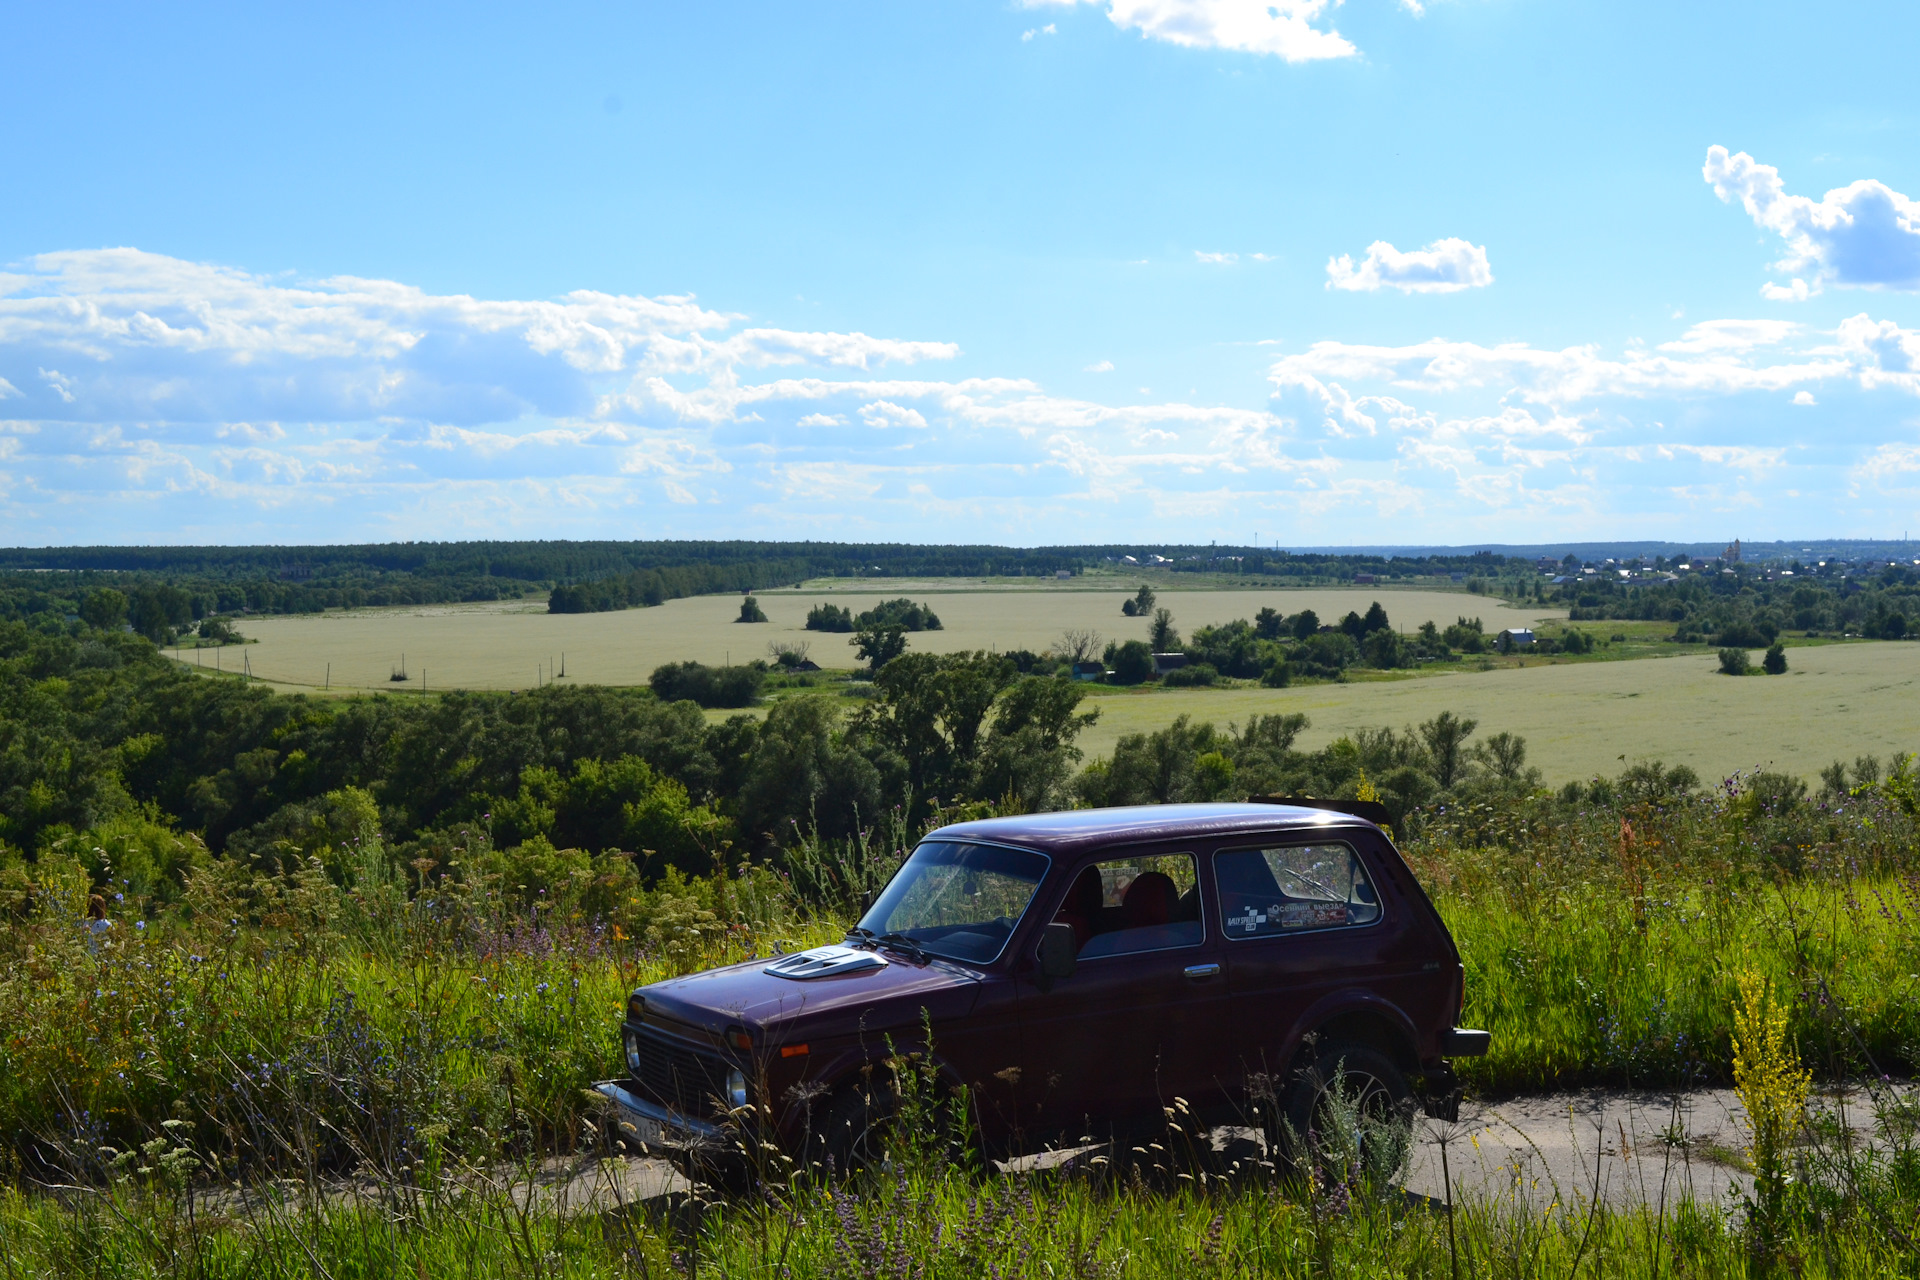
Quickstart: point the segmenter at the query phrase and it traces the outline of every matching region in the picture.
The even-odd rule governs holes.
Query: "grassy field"
[[[1479,719],[1482,733],[1511,731],[1527,738],[1530,760],[1552,782],[1619,772],[1625,765],[1650,758],[1688,765],[1710,780],[1759,765],[1810,778],[1834,760],[1911,750],[1920,725],[1920,644],[1855,642],[1790,648],[1787,675],[1732,678],[1720,675],[1711,652],[1635,661],[1577,661],[1476,670],[1467,665],[1444,674],[1272,690],[1262,688],[1101,690],[1089,704],[1100,708],[1102,718],[1081,740],[1090,757],[1108,754],[1121,734],[1155,730],[1182,714],[1223,725],[1256,714],[1303,711],[1313,722],[1300,743],[1310,750],[1358,727],[1420,723],[1445,710]]]
[[[904,581],[866,582],[857,590],[837,588],[758,592],[768,624],[737,624],[738,597],[692,597],[651,608],[593,614],[547,614],[544,603],[522,602],[368,610],[310,616],[246,619],[240,629],[254,640],[244,651],[255,676],[285,687],[393,689],[389,676],[404,656],[411,679],[404,687],[455,688],[513,689],[531,686],[563,658],[567,680],[622,685],[643,684],[655,666],[674,661],[742,662],[765,657],[772,641],[811,641],[814,660],[831,669],[857,666],[846,636],[804,631],[805,615],[816,603],[831,602],[859,611],[885,599],[907,594],[932,605],[945,629],[912,636],[915,650],[938,652],[981,649],[1045,651],[1067,628],[1091,628],[1111,639],[1145,639],[1147,621],[1122,617],[1120,606],[1133,589],[1074,580],[1026,585]],[[1430,619],[1443,626],[1462,614],[1480,617],[1489,630],[1528,625],[1555,612],[1510,609],[1498,600],[1456,592],[1364,588],[1301,591],[1161,590],[1182,631],[1252,615],[1265,604],[1290,614],[1310,607],[1329,621],[1381,599],[1397,628],[1410,631]],[[216,659],[208,652],[186,656],[210,668]],[[231,648],[220,660],[227,666],[241,661]]]

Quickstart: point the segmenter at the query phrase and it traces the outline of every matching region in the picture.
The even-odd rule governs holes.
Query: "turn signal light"
[[[783,1046],[780,1050],[780,1055],[783,1059],[799,1056],[806,1056],[809,1052],[809,1044],[803,1044]]]
[[[643,1022],[646,1006],[644,998],[638,994],[630,995],[627,1005],[627,1019],[633,1023]]]
[[[752,1039],[750,1033],[743,1028],[735,1026],[727,1029],[724,1036],[725,1042],[734,1048],[745,1051],[752,1049]]]

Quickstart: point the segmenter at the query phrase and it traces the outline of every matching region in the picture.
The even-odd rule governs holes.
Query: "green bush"
[[[1107,683],[1119,685],[1138,685],[1153,675],[1152,649],[1145,641],[1130,640],[1122,644],[1109,646],[1104,659],[1108,668]]]
[[[760,693],[766,674],[765,664],[758,661],[740,666],[714,667],[694,661],[658,666],[649,678],[649,684],[657,698],[667,702],[692,701],[706,708],[738,708],[753,705]]]
[[[1219,673],[1212,665],[1205,663],[1191,663],[1187,665],[1167,672],[1162,678],[1162,684],[1168,687],[1190,687],[1209,686],[1215,684],[1219,678]]]
[[[1743,676],[1748,674],[1751,666],[1748,651],[1743,647],[1720,648],[1718,655],[1720,673],[1735,676]]]
[[[1765,673],[1769,675],[1776,675],[1786,673],[1788,666],[1783,645],[1776,642],[1767,648],[1763,658],[1762,667]]]
[[[763,623],[768,621],[767,617],[756,598],[748,594],[742,601],[736,622],[743,623]]]
[[[850,610],[830,603],[823,603],[810,609],[805,622],[805,629],[827,632],[852,632],[855,628],[855,620]]]

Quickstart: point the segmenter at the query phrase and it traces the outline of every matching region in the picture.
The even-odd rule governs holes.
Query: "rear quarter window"
[[[1242,940],[1321,930],[1363,927],[1378,922],[1382,914],[1377,890],[1355,848],[1343,842],[1216,851],[1213,861],[1225,937]]]

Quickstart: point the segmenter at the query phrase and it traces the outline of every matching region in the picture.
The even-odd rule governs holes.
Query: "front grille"
[[[633,1032],[638,1051],[638,1064],[629,1064],[633,1079],[643,1092],[657,1102],[690,1117],[703,1118],[713,1114],[720,1099],[726,1096],[725,1083],[730,1067],[721,1059],[695,1050],[660,1034],[643,1025]]]

